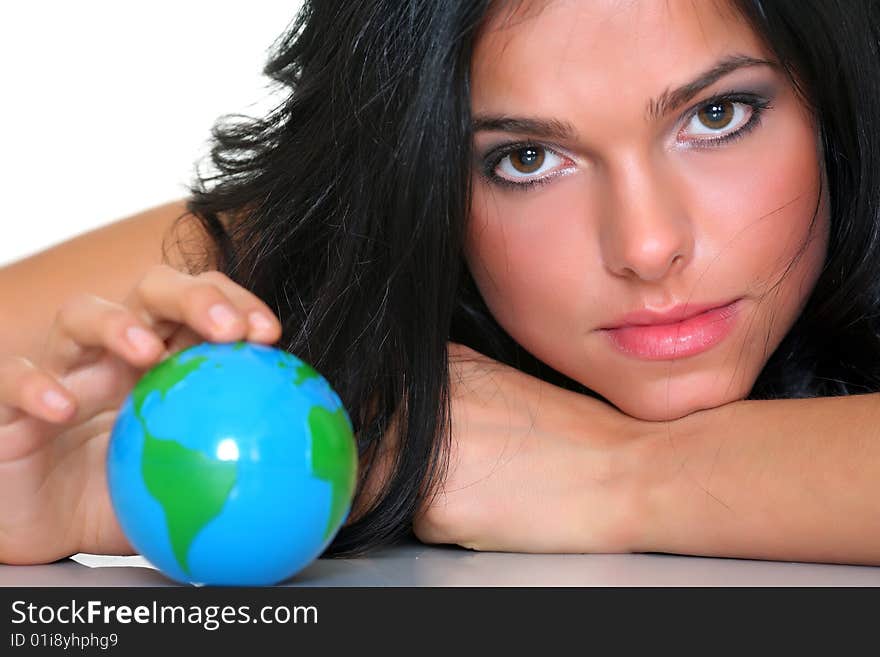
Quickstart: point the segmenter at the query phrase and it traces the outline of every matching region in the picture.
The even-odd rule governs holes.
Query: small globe
[[[222,344],[205,342],[173,355],[146,372],[123,403],[112,430],[107,453],[107,481],[112,505],[121,528],[134,548],[165,575],[179,582],[213,585],[254,586],[271,585],[292,577],[324,551],[348,516],[356,482],[357,456],[351,422],[340,400],[327,381],[310,366],[284,350],[248,342]]]

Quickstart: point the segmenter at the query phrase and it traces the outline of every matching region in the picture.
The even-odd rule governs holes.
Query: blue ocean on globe
[[[112,505],[122,528],[133,547],[164,574],[180,582],[214,585],[271,585],[292,577],[324,551],[348,516],[357,474],[357,453],[350,420],[340,400],[327,381],[308,364],[284,350],[249,342],[223,343],[204,342],[173,355],[146,372],[123,403],[112,430],[107,455],[107,478]]]

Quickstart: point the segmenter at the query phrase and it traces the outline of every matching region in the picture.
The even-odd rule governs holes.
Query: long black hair
[[[211,172],[196,174],[187,207],[210,237],[210,250],[189,263],[191,274],[214,267],[265,300],[281,319],[284,331],[279,346],[312,364],[338,392],[353,422],[363,466],[355,502],[357,507],[377,449],[393,421],[399,423],[399,446],[391,473],[367,511],[340,529],[324,556],[351,556],[394,541],[410,532],[412,517],[425,496],[435,492],[445,473],[450,422],[447,341],[455,341],[569,390],[598,395],[532,357],[497,324],[482,299],[463,259],[463,241],[469,212],[471,151],[469,68],[474,41],[490,12],[499,7],[490,0],[325,0],[307,3],[274,45],[264,72],[283,92],[283,99],[265,117],[224,116],[212,128]],[[880,233],[880,120],[875,109],[880,105],[880,6],[872,0],[737,0],[733,4],[774,53],[819,121],[831,199],[831,232],[826,265],[800,317],[767,363],[749,396],[753,399],[842,395],[880,390]]]

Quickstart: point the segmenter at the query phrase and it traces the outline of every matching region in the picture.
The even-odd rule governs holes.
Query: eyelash
[[[700,109],[713,104],[728,102],[748,105],[753,111],[747,123],[735,131],[717,138],[705,138],[694,140],[693,149],[710,149],[740,139],[760,125],[764,111],[772,108],[770,100],[756,95],[730,92],[711,97],[693,108],[687,113],[684,125],[687,125]],[[523,190],[548,183],[559,174],[552,174],[525,182],[513,182],[496,174],[495,171],[503,159],[512,153],[528,147],[540,148],[561,156],[555,149],[537,142],[529,141],[519,141],[500,145],[484,156],[482,166],[482,175],[488,182],[508,189]]]

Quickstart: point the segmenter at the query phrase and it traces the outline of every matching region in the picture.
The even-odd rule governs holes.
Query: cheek
[[[537,330],[554,323],[571,324],[590,303],[588,282],[596,276],[589,271],[590,263],[600,262],[596,241],[589,237],[589,208],[576,186],[561,180],[553,185],[553,191],[493,193],[476,181],[466,256],[473,276],[496,320],[512,334],[527,330],[527,324]]]
[[[787,274],[786,286],[815,276],[815,270],[823,259],[827,242],[828,212],[827,205],[817,209],[821,185],[817,139],[811,122],[794,111],[775,117],[773,124],[763,135],[750,141],[749,148],[733,148],[726,156],[707,156],[699,168],[688,162],[690,205],[696,236],[697,260],[702,257],[709,277],[714,279],[712,270],[717,269],[728,282],[726,289],[735,292],[736,276],[740,276],[741,292],[759,291],[773,286],[807,242],[806,252]],[[812,236],[809,223],[818,210]]]

